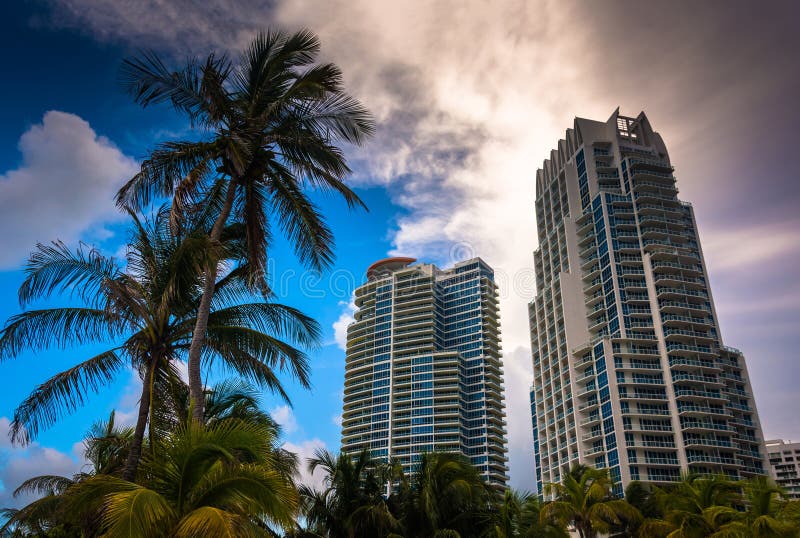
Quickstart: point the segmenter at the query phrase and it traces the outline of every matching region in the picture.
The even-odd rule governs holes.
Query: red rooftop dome
[[[389,272],[403,268],[416,261],[418,261],[414,258],[406,257],[390,257],[388,258],[382,259],[370,265],[367,271],[367,278],[370,279],[384,272]]]

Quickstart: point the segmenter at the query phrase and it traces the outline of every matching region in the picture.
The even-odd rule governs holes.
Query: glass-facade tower
[[[556,481],[576,462],[609,469],[619,495],[630,480],[668,482],[677,480],[682,472],[721,473],[734,478],[765,473],[763,437],[742,352],[723,345],[691,204],[678,200],[673,168],[661,136],[653,131],[644,113],[635,118],[621,116],[616,111],[606,123],[578,118],[536,175],[536,211],[539,246],[534,255],[537,293],[529,308],[534,373],[531,394],[537,484]]]
[[[390,258],[375,263],[367,271],[367,282],[355,291],[355,322],[348,326],[342,428],[342,453],[355,454],[366,448],[377,458],[397,460],[410,473],[421,453],[435,451],[458,452],[468,457],[490,483],[503,487],[507,480],[506,442],[497,290],[492,269],[478,258],[456,264],[452,269],[442,270],[431,264],[413,264],[416,260],[409,258]]]

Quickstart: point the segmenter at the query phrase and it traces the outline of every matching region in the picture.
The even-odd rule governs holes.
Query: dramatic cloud
[[[6,417],[0,417],[0,465],[0,507],[7,508],[17,508],[25,505],[34,500],[35,496],[27,495],[13,496],[14,490],[24,481],[34,476],[45,475],[57,475],[69,477],[78,472],[83,465],[83,443],[76,443],[73,447],[71,455],[66,453],[34,443],[26,447],[13,447],[8,440],[9,427],[10,423]]]
[[[737,336],[728,342],[748,352],[762,418],[769,431],[800,438],[799,423],[784,422],[787,403],[780,390],[796,390],[782,367],[791,369],[798,336],[790,325],[778,326],[770,344],[745,332],[759,321],[729,314],[731,305],[771,297],[794,280],[789,268],[797,262],[796,207],[800,187],[790,163],[800,110],[794,103],[800,88],[795,25],[800,9],[797,3],[758,5],[747,2],[673,2],[661,4],[611,1],[599,5],[556,0],[489,2],[447,0],[393,3],[358,0],[267,2],[214,0],[188,8],[189,0],[116,3],[109,0],[54,0],[56,23],[84,28],[103,39],[153,42],[175,52],[239,46],[255,31],[277,21],[290,27],[309,26],[321,35],[325,56],[343,67],[348,87],[377,115],[379,132],[366,151],[351,153],[359,185],[384,185],[404,212],[392,234],[395,252],[446,264],[469,255],[480,255],[496,268],[502,291],[501,308],[509,400],[509,438],[512,473],[517,478],[529,465],[529,452],[514,449],[529,442],[529,419],[524,399],[530,380],[524,351],[529,347],[526,305],[533,295],[530,272],[536,237],[533,202],[535,172],[576,115],[604,121],[619,104],[623,114],[635,115],[644,109],[669,146],[683,197],[694,203],[725,333]],[[337,320],[339,342],[348,318]],[[795,320],[800,309],[797,305],[783,314]],[[530,473],[520,485],[532,487]]]
[[[101,226],[120,217],[114,206],[113,197],[122,182],[138,170],[135,161],[121,153],[108,139],[97,135],[87,122],[75,115],[56,111],[46,112],[41,124],[34,125],[20,137],[19,146],[22,157],[21,165],[16,169],[0,174],[0,227],[6,231],[0,257],[0,269],[14,268],[22,262],[36,243],[60,239],[69,243],[83,237],[86,232],[91,232],[100,237],[105,234]]]

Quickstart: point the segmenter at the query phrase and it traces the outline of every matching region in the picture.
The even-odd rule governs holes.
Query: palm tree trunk
[[[123,479],[130,482],[134,481],[140,460],[145,430],[147,425],[149,414],[152,395],[152,385],[153,375],[156,365],[156,359],[152,358],[146,371],[143,381],[142,393],[139,405],[139,411],[133,437],[122,476]]]
[[[218,265],[218,260],[214,257],[206,269],[204,277],[203,294],[201,298],[188,355],[188,378],[192,419],[199,424],[203,423],[204,413],[204,396],[200,364],[202,349],[205,342],[209,316],[215,287]],[[230,181],[224,205],[209,235],[210,241],[215,242],[220,240],[223,228],[231,212],[236,192],[236,184]]]

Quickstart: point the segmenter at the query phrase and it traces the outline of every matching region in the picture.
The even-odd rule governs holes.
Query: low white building
[[[792,499],[800,499],[800,442],[795,442],[780,440],[768,440],[766,444],[771,474],[778,485],[786,490],[786,491]]]

